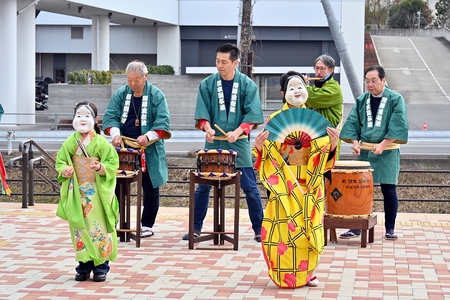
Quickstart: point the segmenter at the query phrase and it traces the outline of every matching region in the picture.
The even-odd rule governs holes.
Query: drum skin
[[[349,216],[354,216],[369,215],[373,213],[373,203],[374,193],[372,171],[373,173],[369,162],[361,161],[336,161],[335,166],[331,171],[331,183],[326,178],[325,192],[326,190],[326,212],[328,215]]]

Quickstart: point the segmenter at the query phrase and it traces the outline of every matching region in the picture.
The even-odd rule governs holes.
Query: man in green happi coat
[[[161,90],[147,81],[148,73],[147,67],[142,61],[132,61],[126,67],[127,84],[119,88],[113,95],[105,111],[102,125],[104,132],[112,137],[112,145],[119,149],[123,146],[129,147],[140,148],[145,154],[141,156],[143,199],[143,210],[141,218],[142,227],[141,234],[142,238],[153,236],[153,229],[159,208],[160,193],[158,188],[168,181],[168,171],[164,140],[171,137],[170,128],[170,114],[166,98]],[[127,145],[127,138],[135,139],[137,144]],[[124,142],[122,137],[126,137]]]
[[[408,136],[408,119],[405,101],[401,95],[391,90],[386,84],[385,71],[381,66],[372,66],[365,71],[365,82],[368,92],[358,97],[343,126],[340,137],[343,141],[353,144],[352,154],[357,155],[357,160],[368,161],[373,169],[373,183],[380,183],[384,200],[386,239],[391,240],[396,240],[398,236],[394,234],[395,223],[398,207],[398,200],[396,190],[400,168],[400,150],[399,144],[407,144]],[[352,229],[340,235],[341,238],[351,238],[359,236],[360,231]]]
[[[250,218],[255,235],[255,240],[261,242],[261,229],[263,214],[262,204],[260,194],[256,184],[256,178],[252,164],[250,143],[247,137],[251,130],[255,128],[264,121],[261,104],[256,84],[247,76],[236,70],[239,61],[238,57],[240,52],[235,45],[227,43],[220,45],[216,51],[216,65],[218,72],[211,75],[204,79],[200,84],[198,92],[196,108],[194,117],[196,121],[195,127],[206,132],[205,149],[214,149],[233,150],[239,152],[236,161],[236,168],[241,171],[240,185],[245,194]],[[200,236],[204,218],[207,211],[211,186],[199,184],[195,192],[194,236]],[[189,240],[189,234],[185,234],[182,239]]]

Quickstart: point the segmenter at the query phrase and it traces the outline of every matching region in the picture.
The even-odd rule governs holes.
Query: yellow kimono
[[[266,140],[260,153],[254,152],[258,158],[255,166],[259,171],[261,181],[270,192],[270,196],[265,211],[261,233],[263,254],[267,264],[269,276],[278,287],[287,288],[294,288],[306,285],[313,277],[321,255],[324,249],[324,233],[323,224],[325,195],[323,174],[334,167],[335,156],[329,159],[331,144],[330,138],[326,136],[310,141],[309,147],[304,147],[297,154],[295,149],[277,142]],[[283,109],[287,109],[287,104]]]

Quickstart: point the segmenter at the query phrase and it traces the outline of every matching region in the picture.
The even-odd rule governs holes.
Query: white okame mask
[[[86,105],[83,105],[78,108],[75,114],[72,124],[75,130],[83,134],[92,131],[93,128],[95,123],[92,109]]]
[[[285,98],[288,103],[289,104],[294,107],[300,107],[307,101],[308,95],[308,91],[307,91],[305,83],[297,76],[292,76],[289,80],[286,89],[285,94]]]

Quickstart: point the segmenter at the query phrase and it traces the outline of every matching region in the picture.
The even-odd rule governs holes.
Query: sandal
[[[313,287],[317,287],[319,283],[319,282],[316,276],[314,276],[306,285],[306,286]]]
[[[348,239],[357,238],[361,235],[350,230],[341,234],[340,235],[339,237],[343,239]]]
[[[398,238],[398,236],[392,233],[386,233],[384,237],[386,240],[397,240]]]
[[[149,237],[154,235],[154,233],[152,229],[142,229],[140,235],[141,238],[144,238]]]
[[[183,235],[182,240],[189,240],[189,233],[185,233],[187,234]],[[194,235],[194,238],[200,237],[201,233],[200,235],[200,232],[194,232],[193,237]]]

